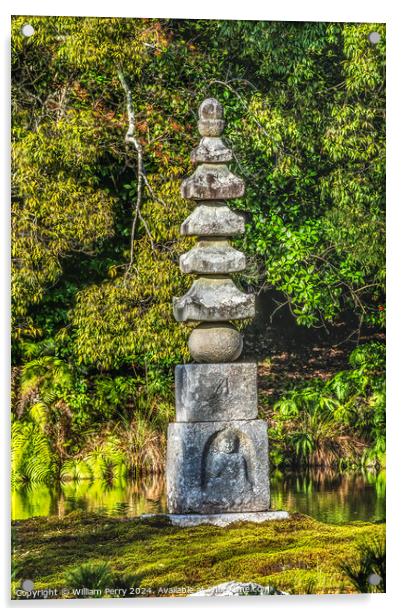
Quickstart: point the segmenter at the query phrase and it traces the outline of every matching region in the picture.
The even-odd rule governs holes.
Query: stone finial
[[[224,163],[232,160],[232,152],[223,142],[220,137],[224,127],[223,112],[222,106],[215,98],[208,98],[201,103],[199,110],[199,120],[198,125],[199,131],[202,136],[200,143],[191,153],[191,160],[195,163],[201,163],[190,177],[183,181],[181,187],[181,193],[184,198],[196,200],[210,200],[216,201],[242,197],[244,193],[244,181],[232,173]]]
[[[224,128],[223,111],[222,105],[214,98],[208,98],[202,102],[199,108],[199,115],[198,128],[201,135],[205,137],[216,137],[222,134]]]
[[[224,114],[223,107],[221,103],[214,98],[209,98],[204,100],[201,104],[199,108],[199,116],[200,120],[211,120],[216,119],[223,120]]]

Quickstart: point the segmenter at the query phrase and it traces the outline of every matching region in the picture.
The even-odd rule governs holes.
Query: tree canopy
[[[13,350],[17,384],[17,414],[21,417],[41,400],[48,432],[56,414],[63,433],[52,437],[66,459],[83,447],[84,430],[128,412],[130,420],[155,414],[166,419],[171,411],[169,367],[189,358],[186,343],[188,328],[174,323],[170,301],[188,288],[190,280],[179,272],[178,258],[193,242],[179,236],[179,227],[192,206],[178,192],[182,178],[191,173],[190,152],[197,142],[197,107],[206,96],[214,96],[224,104],[227,124],[225,135],[235,154],[232,169],[246,181],[246,195],[233,205],[247,214],[247,233],[237,244],[248,254],[250,268],[237,281],[247,290],[273,289],[281,295],[278,310],[289,310],[298,325],[319,328],[338,323],[347,310],[360,328],[363,324],[384,327],[385,241],[385,28],[384,24],[276,22],[19,16],[12,19],[12,116]],[[131,93],[137,148],[124,140],[128,129],[127,96],[121,77]],[[20,31],[25,22],[33,25],[34,35],[25,38]],[[372,44],[367,36],[374,30],[381,35],[378,44]]]

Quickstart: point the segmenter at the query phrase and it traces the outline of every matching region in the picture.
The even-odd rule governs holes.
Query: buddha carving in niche
[[[253,480],[253,473],[249,442],[245,435],[235,430],[228,428],[214,435],[207,444],[204,452],[202,486],[206,499],[211,502],[226,496],[228,503],[237,504],[246,501],[252,496]]]

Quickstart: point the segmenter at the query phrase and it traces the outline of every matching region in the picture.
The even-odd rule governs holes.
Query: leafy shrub
[[[352,369],[340,372],[327,381],[313,380],[307,387],[299,388],[282,397],[274,406],[272,421],[273,461],[279,463],[284,461],[312,466],[323,466],[345,464],[383,465],[385,460],[385,346],[378,342],[371,342],[354,350],[348,358]],[[285,450],[281,457],[281,448]]]
[[[15,422],[12,426],[11,438],[12,440],[12,454],[11,475],[13,483],[33,482],[31,483],[42,482],[48,483],[56,480],[58,473],[58,464],[57,457],[53,451],[49,440],[35,424],[29,423]]]
[[[340,570],[346,575],[358,592],[363,593],[386,592],[386,550],[385,539],[359,544],[357,559],[343,563]]]
[[[110,564],[95,562],[93,563],[89,562],[67,571],[65,578],[66,586],[73,589],[87,588],[93,590],[99,589],[103,591],[105,588],[110,586],[113,580],[113,573],[109,565]]]
[[[107,588],[114,588],[130,590],[138,585],[138,576],[127,574],[114,572],[108,563],[96,562],[89,562],[69,570],[66,574],[65,579],[66,586],[72,589],[79,589],[83,588],[93,590],[100,590],[103,596]]]

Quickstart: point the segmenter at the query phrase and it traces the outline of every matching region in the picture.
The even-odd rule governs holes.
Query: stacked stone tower
[[[196,207],[181,227],[181,234],[198,238],[197,245],[179,259],[182,273],[198,275],[197,279],[185,295],[172,301],[175,320],[198,323],[189,337],[189,350],[196,363],[176,366],[176,422],[168,425],[167,488],[168,509],[174,522],[191,524],[224,519],[267,519],[286,516],[285,512],[269,512],[268,445],[266,422],[257,419],[257,367],[255,363],[237,361],[241,354],[243,342],[241,333],[232,325],[231,321],[253,317],[255,313],[255,296],[238,290],[230,275],[246,269],[245,255],[231,246],[229,238],[244,233],[244,217],[230,210],[225,201],[243,196],[245,183],[227,168],[233,154],[220,137],[224,129],[223,108],[217,100],[209,98],[200,105],[198,128],[202,138],[191,154],[191,161],[198,166],[193,175],[182,182],[182,196],[196,202]]]

